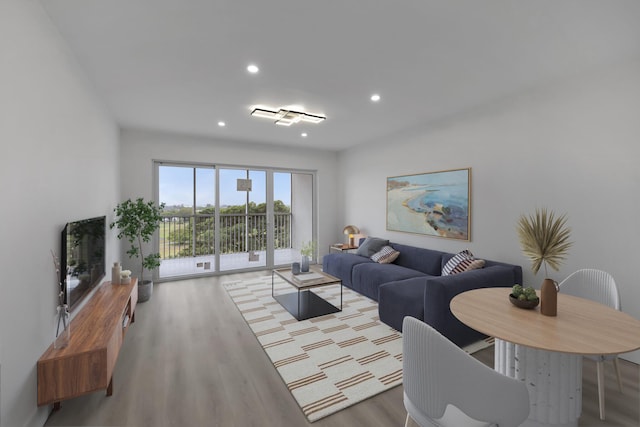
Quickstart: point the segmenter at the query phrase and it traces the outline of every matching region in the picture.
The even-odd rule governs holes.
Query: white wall
[[[285,147],[265,146],[235,142],[219,141],[208,138],[130,129],[121,133],[121,157],[122,199],[142,197],[148,200],[153,199],[154,190],[153,175],[153,161],[158,160],[258,167],[293,169],[301,171],[316,171],[317,182],[316,189],[317,193],[318,245],[320,256],[328,252],[328,248],[333,239],[332,234],[340,227],[336,221],[337,154],[333,152]],[[123,260],[124,264],[130,268],[130,260]]]
[[[117,173],[118,151],[117,128],[107,114],[38,2],[31,0],[1,0],[0,5],[0,49],[2,60],[0,68],[0,142],[2,149],[2,166],[0,170],[0,199],[2,203],[2,219],[0,223],[2,275],[0,305],[0,361],[2,368],[0,391],[0,423],[4,426],[26,426],[43,425],[50,408],[36,406],[36,362],[53,340],[53,318],[57,301],[56,280],[50,249],[59,254],[61,229],[67,221],[102,215],[110,216],[118,198],[119,179]],[[107,260],[120,257],[116,239],[110,234],[107,243]]]
[[[307,242],[314,240],[313,231],[313,194],[310,190],[313,186],[313,175],[309,174],[292,174],[291,191],[291,211],[297,220],[291,222],[291,238],[293,247],[299,249]]]
[[[387,237],[393,241],[453,252],[469,247],[476,256],[523,265],[526,284],[538,288],[544,276],[542,271],[534,278],[528,260],[521,254],[515,229],[519,215],[533,213],[536,207],[546,207],[567,215],[574,245],[560,272],[550,271],[549,275],[559,281],[576,269],[588,267],[603,269],[613,274],[620,290],[623,310],[640,319],[640,286],[635,269],[640,233],[637,217],[640,211],[640,59],[602,70],[572,80],[534,89],[513,98],[446,121],[430,129],[417,130],[375,145],[360,146],[340,154],[345,189],[342,200],[345,206],[342,223],[355,223],[366,234]],[[426,236],[386,231],[386,177],[466,167],[472,167],[472,209],[471,242],[464,242]],[[640,363],[640,353],[626,355],[632,360]],[[358,168],[346,167],[358,158]]]

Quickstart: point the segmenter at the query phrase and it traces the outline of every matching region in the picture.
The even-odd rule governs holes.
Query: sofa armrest
[[[492,287],[511,287],[516,284],[513,269],[495,265],[485,268],[447,276],[428,277],[424,295],[424,321],[432,326],[459,346],[464,346],[482,337],[483,335],[466,326],[451,313],[450,302],[458,294],[474,289]]]

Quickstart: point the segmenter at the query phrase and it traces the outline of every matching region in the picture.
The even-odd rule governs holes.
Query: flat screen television
[[[105,256],[106,248],[105,244],[106,216],[68,222],[61,233],[61,254],[60,265],[65,301],[71,311],[101,282],[105,275]]]

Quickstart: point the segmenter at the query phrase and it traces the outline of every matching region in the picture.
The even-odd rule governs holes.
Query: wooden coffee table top
[[[272,270],[274,273],[286,281],[291,285],[299,289],[305,289],[342,283],[340,279],[322,271],[319,265],[310,265],[310,273],[301,273],[298,275],[293,275],[291,268],[285,268]],[[305,275],[307,279],[313,277],[313,279],[305,280]]]
[[[517,344],[544,350],[575,354],[593,355],[626,353],[640,348],[640,321],[625,313],[593,301],[568,295],[560,292],[558,298],[557,316],[553,317],[542,315],[539,310],[539,306],[533,309],[521,309],[511,304],[508,298],[511,288],[483,288],[462,293],[453,298],[450,305],[451,311],[460,321],[484,334]]]

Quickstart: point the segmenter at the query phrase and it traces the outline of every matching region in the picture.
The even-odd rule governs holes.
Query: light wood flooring
[[[63,402],[61,410],[51,414],[45,426],[306,426],[310,425],[221,284],[228,281],[265,275],[267,271],[155,284],[152,300],[138,305],[135,322],[127,333],[115,370],[113,394],[110,398],[99,392]],[[606,380],[607,422],[599,421],[595,364],[585,359],[583,379],[583,410],[580,426],[640,426],[639,366],[621,360],[625,394],[618,392],[612,365],[608,366]],[[406,414],[402,402],[402,387],[400,386],[313,423],[313,427],[350,426],[403,426]],[[475,354],[482,362],[493,366],[493,349],[488,349]]]

